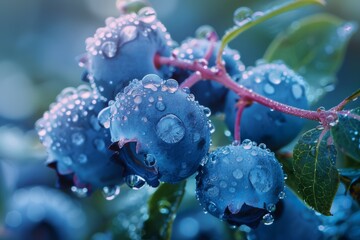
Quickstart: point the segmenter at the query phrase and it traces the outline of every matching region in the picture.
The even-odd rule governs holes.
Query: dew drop
[[[269,82],[275,85],[277,85],[281,83],[281,79],[282,73],[277,71],[274,71],[270,72],[268,76]]]
[[[173,93],[177,91],[178,87],[179,86],[177,81],[173,79],[168,79],[165,83],[166,88],[167,86],[167,91],[171,93]]]
[[[235,179],[241,179],[243,176],[243,172],[239,169],[235,169],[237,170],[234,170],[232,174]]]
[[[139,95],[134,98],[134,103],[136,104],[140,104],[142,101],[142,97]]]
[[[114,186],[107,186],[103,187],[102,192],[102,193],[106,200],[110,200],[108,201],[115,199],[120,193],[120,186],[116,185]]]
[[[168,114],[166,115],[160,119],[156,126],[156,132],[159,138],[165,142],[171,144],[176,143],[183,139],[183,138],[185,134],[185,129],[184,124],[178,117],[173,114]]]
[[[129,42],[133,40],[137,37],[137,27],[132,25],[130,25],[122,28],[119,34],[120,36],[120,44],[123,45],[125,43]]]
[[[141,21],[145,23],[149,23],[149,24],[154,22],[155,21],[157,17],[156,12],[153,8],[149,7],[145,7],[141,9],[140,9],[138,13],[139,19]]]
[[[162,111],[164,111],[166,108],[165,104],[161,101],[158,101],[155,106],[157,110]]]
[[[275,88],[271,85],[267,83],[264,85],[264,89],[263,89],[266,94],[270,94],[270,95],[275,93]]]
[[[303,92],[302,87],[298,84],[293,84],[292,87],[292,93],[295,99],[300,99],[303,94]]]
[[[102,44],[101,49],[101,50],[104,56],[108,58],[112,58],[116,55],[117,51],[117,44],[115,42],[111,41],[106,41]]]
[[[149,74],[145,76],[144,77],[142,80],[142,85],[145,87],[143,88],[154,90],[152,91],[157,91],[158,87],[160,87],[162,80],[158,75],[154,74]]]
[[[158,203],[158,208],[160,213],[166,215],[164,214],[169,214],[171,210],[171,205],[169,201],[164,200],[160,200]]]
[[[111,114],[110,107],[107,107],[100,111],[100,112],[98,116],[99,123],[105,128],[109,128],[110,126],[110,122]]]
[[[217,211],[217,208],[215,203],[211,202],[208,204],[208,208],[209,212],[214,213]]]
[[[88,194],[88,189],[86,188],[79,188],[75,186],[73,186],[72,185],[71,190],[77,197],[83,198],[87,196]]]
[[[72,163],[72,159],[68,156],[66,156],[62,158],[63,163],[66,165],[70,166]]]
[[[242,144],[241,144],[243,148],[247,150],[252,148],[252,141],[248,139],[244,139],[246,140],[243,140]]]
[[[127,175],[125,181],[126,179],[126,184],[131,188],[135,190],[137,190],[141,188],[145,185],[146,181],[141,177],[137,175]]]
[[[204,26],[200,26],[195,32],[196,39],[197,38],[202,39],[206,39],[207,37],[211,35],[211,33],[215,32],[214,28],[208,25],[202,25]]]
[[[247,21],[251,19],[250,18],[253,12],[250,8],[246,7],[241,7],[237,9],[236,9],[233,16],[234,23],[239,26],[243,25],[245,20]]]
[[[219,195],[219,191],[218,187],[214,186],[210,188],[206,191],[209,197],[217,197]]]
[[[73,134],[72,133],[71,139],[73,144],[77,146],[78,146],[82,145],[85,141],[85,137],[82,133],[78,132]]]
[[[204,106],[203,111],[206,116],[206,117],[210,117],[211,116],[211,112],[210,108],[206,107],[205,108]]]
[[[274,221],[274,220],[273,216],[269,213],[265,214],[263,217],[263,221],[264,225],[271,225]]]
[[[271,188],[273,186],[273,182],[271,176],[271,175],[268,169],[259,166],[254,168],[249,172],[249,179],[252,185],[257,191],[262,192],[268,192]]]
[[[266,208],[268,212],[271,212],[269,213],[274,212],[275,212],[276,208],[276,205],[274,204],[267,204]]]
[[[286,194],[285,193],[284,191],[281,191],[278,196],[280,200],[281,199],[284,199]]]

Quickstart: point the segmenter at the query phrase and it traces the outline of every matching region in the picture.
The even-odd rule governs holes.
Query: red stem
[[[240,129],[241,119],[243,111],[250,103],[251,102],[244,100],[246,99],[240,99],[238,103],[237,104],[237,110],[235,122],[234,129],[234,140],[239,142],[240,144],[241,140],[241,136]]]
[[[234,92],[238,95],[249,100],[257,102],[272,109],[299,117],[308,119],[318,121],[324,124],[326,122],[324,118],[329,114],[334,114],[333,110],[321,114],[320,112],[301,109],[284,104],[265,97],[256,93],[249,89],[248,89],[232,80],[225,70],[220,65],[220,68],[214,67],[210,69],[206,66],[202,66],[195,62],[185,61],[177,59],[158,56],[154,59],[158,64],[165,65],[169,65],[177,67],[183,69],[200,72],[204,81],[205,79],[212,80],[218,82]]]
[[[189,88],[191,87],[201,80],[202,80],[202,77],[200,72],[197,71],[192,74],[180,84],[180,88],[185,88],[185,87]]]

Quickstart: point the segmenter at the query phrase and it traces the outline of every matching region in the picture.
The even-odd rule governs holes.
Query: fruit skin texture
[[[110,103],[110,106],[102,111],[99,115],[99,120],[102,125],[106,127],[110,127],[112,141],[118,143],[120,149],[127,148],[130,143],[136,143],[135,151],[133,151],[134,162],[138,162],[138,165],[154,166],[158,171],[158,176],[159,180],[164,182],[175,183],[183,180],[195,173],[201,161],[208,151],[210,140],[209,120],[203,111],[209,110],[201,106],[194,100],[194,96],[185,92],[178,88],[177,80],[171,79],[164,81],[158,76],[154,74],[148,74],[141,81],[137,80],[133,80],[124,90],[124,92],[118,94],[115,101]]]
[[[279,199],[279,194],[284,190],[284,178],[282,168],[275,158],[273,153],[267,150],[263,144],[257,146],[249,140],[245,140],[241,145],[220,147],[215,151],[209,154],[206,164],[200,168],[199,172],[196,178],[197,182],[196,195],[203,209],[214,216],[227,221],[233,225],[240,225],[244,224],[252,227],[256,227],[262,218],[267,212],[266,208],[277,203]]]
[[[250,89],[259,94],[279,102],[298,108],[305,109],[309,108],[306,96],[306,85],[302,77],[297,74],[282,63],[271,63],[269,64],[262,64],[253,68],[249,68],[241,76],[238,83]],[[242,138],[251,140],[259,143],[264,143],[273,151],[277,150],[291,142],[300,132],[306,122],[302,119],[291,115],[276,111],[272,111],[268,108],[255,102],[250,106],[244,109],[242,116],[240,129]],[[226,100],[226,105],[225,109],[226,117],[226,123],[231,132],[234,133],[234,126],[237,110],[235,105],[239,98],[234,92],[229,91]]]
[[[180,47],[176,48],[174,51],[178,59],[182,60],[199,61],[200,59],[199,65],[203,60],[212,43],[214,44],[214,48],[208,62],[208,67],[212,67],[216,65],[216,57],[222,42],[213,42],[205,38],[189,38],[182,43]],[[200,104],[210,108],[213,113],[215,113],[223,110],[223,109],[226,94],[229,90],[217,82],[207,80],[205,81],[201,81],[197,83],[191,88],[191,92],[193,93]],[[227,73],[231,76],[239,75],[245,68],[244,64],[240,60],[240,54],[235,50],[226,47],[223,54],[223,59]],[[192,71],[184,70],[176,68],[172,77],[181,83],[193,73]]]
[[[87,76],[93,87],[97,89],[99,93],[109,101],[115,98],[116,94],[122,90],[130,81],[136,78],[142,78],[145,74],[154,73],[162,77],[168,77],[171,73],[171,68],[167,66],[156,67],[154,61],[155,55],[165,56],[170,57],[172,49],[171,46],[172,41],[170,36],[161,22],[156,19],[156,15],[151,18],[143,17],[134,13],[123,15],[118,18],[108,18],[106,21],[106,26],[97,30],[94,36],[86,40],[86,46],[87,54],[83,60],[83,64],[87,69],[88,73]]]
[[[110,137],[110,132],[106,129],[101,128],[97,119],[98,112],[106,105],[94,91],[84,84],[76,88],[65,88],[58,96],[56,102],[50,105],[50,110],[44,113],[43,117],[36,122],[36,128],[41,141],[45,147],[48,153],[48,157],[47,164],[56,168],[61,181],[68,179],[67,184],[74,185],[81,188],[86,187],[90,190],[107,186],[120,185],[123,181],[124,166],[114,160],[113,152],[106,148],[111,144]]]

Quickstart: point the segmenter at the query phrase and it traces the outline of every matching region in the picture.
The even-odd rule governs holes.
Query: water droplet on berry
[[[274,204],[267,204],[266,208],[268,212],[271,212],[269,213],[274,212],[275,212],[276,208],[276,205]]]
[[[282,73],[278,71],[273,71],[269,73],[268,78],[271,83],[275,85],[277,85],[281,83],[281,79]]]
[[[211,33],[215,32],[214,28],[208,25],[202,25],[204,26],[200,26],[195,32],[195,37],[201,39],[205,39],[209,36],[210,36]]]
[[[244,139],[246,140],[243,140],[242,145],[243,148],[247,150],[252,148],[252,141],[248,139]]]
[[[173,79],[168,79],[165,83],[166,88],[167,86],[167,91],[171,93],[173,93],[177,91],[178,87],[179,86],[177,81]]]
[[[140,104],[142,101],[142,97],[139,95],[134,98],[134,103],[136,104]]]
[[[98,120],[101,125],[105,128],[109,128],[110,126],[110,120],[111,114],[110,107],[107,107],[100,111],[99,115],[98,116]]]
[[[73,134],[72,133],[71,140],[72,138],[72,143],[77,146],[78,146],[82,145],[85,141],[85,137],[82,133],[78,132]]]
[[[160,87],[162,80],[158,75],[154,74],[149,74],[145,76],[144,77],[142,80],[142,85],[145,87],[143,88],[154,90],[152,91],[157,91],[158,87]]]
[[[145,184],[146,183],[144,179],[141,177],[137,175],[127,175],[125,181],[126,179],[126,184],[131,188],[135,190],[137,190],[143,187]]]
[[[139,19],[141,21],[145,23],[153,23],[156,19],[157,17],[156,12],[153,8],[149,7],[145,7],[141,9],[140,9],[138,13]]]
[[[107,186],[103,187],[102,191],[103,195],[104,196],[106,200],[112,200],[116,198],[120,193],[120,186],[116,185],[114,186]]]
[[[280,200],[281,199],[284,199],[286,194],[285,193],[284,191],[281,191],[278,196]]]
[[[206,191],[209,197],[217,197],[219,195],[219,191],[218,187],[214,186],[210,188]]]
[[[104,56],[108,58],[112,58],[116,55],[117,51],[117,44],[115,42],[111,41],[106,41],[102,44],[101,49],[101,50]]]
[[[129,42],[133,40],[137,37],[137,27],[132,25],[130,25],[122,28],[119,34],[120,36],[120,45],[124,45],[122,44]]]
[[[211,112],[210,108],[206,107],[205,108],[204,106],[203,111],[206,116],[206,117],[210,117],[211,116]]]
[[[265,214],[263,217],[263,221],[264,225],[271,225],[274,221],[274,220],[273,216],[269,213]]]
[[[155,106],[157,110],[162,111],[164,111],[166,108],[165,104],[161,101],[158,101]]]
[[[300,99],[303,94],[303,91],[301,86],[299,85],[301,84],[293,84],[292,87],[292,93],[295,99]]]
[[[215,213],[217,210],[216,204],[212,202],[211,201],[208,205],[208,208],[209,212]]]
[[[264,85],[264,89],[263,89],[266,94],[270,94],[270,95],[275,93],[275,88],[271,85],[267,83]]]
[[[249,172],[249,179],[252,185],[257,191],[262,192],[268,192],[271,188],[273,185],[272,178],[270,173],[268,169],[260,166],[258,166],[254,168]]]
[[[63,163],[66,165],[70,166],[72,163],[72,159],[68,156],[66,156],[62,158]]]
[[[234,23],[239,26],[243,25],[245,22],[249,21],[251,16],[253,12],[250,8],[246,7],[241,7],[237,9],[236,9],[233,16]]]
[[[241,179],[243,176],[243,172],[239,169],[235,169],[237,170],[234,170],[232,174],[235,179]]]
[[[156,132],[159,137],[165,142],[171,144],[176,143],[183,139],[183,138],[185,134],[185,128],[183,123],[178,117],[173,114],[168,114],[166,115],[160,119],[156,126]]]

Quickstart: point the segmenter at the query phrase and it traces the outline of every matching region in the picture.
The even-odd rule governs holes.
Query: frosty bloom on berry
[[[216,65],[216,56],[222,42],[216,41],[214,42],[205,38],[189,38],[182,43],[180,47],[176,48],[174,52],[178,59],[194,61],[198,61],[203,64],[207,63],[209,68]],[[226,94],[228,90],[225,87],[218,83],[213,81],[202,81],[197,83],[191,88],[191,92],[193,93],[200,104],[210,108],[213,113],[215,113],[222,110],[224,103]],[[240,54],[235,50],[226,47],[222,56],[227,73],[231,76],[234,76],[239,74],[246,68],[240,60]],[[173,77],[181,83],[194,72],[180,69],[175,69]],[[212,52],[208,60],[203,59],[207,53],[213,46]]]
[[[107,104],[100,100],[98,95],[87,86],[83,85],[76,89],[74,88],[66,88],[57,97],[56,102],[50,105],[50,110],[44,113],[43,117],[36,122],[36,127],[41,141],[46,148],[48,155],[47,163],[51,166],[55,167],[61,180],[68,180],[67,183],[78,187],[87,189],[118,185],[123,183],[123,177],[124,167],[113,159],[117,157],[107,147],[111,144],[109,131],[103,128],[99,125],[97,117],[98,112]]]
[[[102,111],[99,116],[100,122],[106,127],[110,127],[111,134],[113,142],[117,142],[120,149],[124,148],[133,149],[133,162],[137,162],[139,172],[142,168],[141,165],[152,166],[158,170],[158,177],[160,181],[175,183],[184,179],[195,173],[201,161],[209,149],[210,135],[210,128],[211,126],[206,114],[209,113],[209,109],[203,107],[194,100],[194,96],[183,90],[178,88],[178,82],[173,79],[163,80],[157,75],[151,74],[146,76],[140,81],[135,79],[125,88],[123,92],[118,94],[115,101],[110,103],[110,106]]]
[[[241,145],[220,147],[215,151],[209,154],[208,159],[204,166],[200,168],[197,178],[197,186],[196,193],[202,207],[211,214],[228,222],[233,225],[240,225],[244,224],[255,228],[261,220],[270,223],[271,217],[270,213],[277,202],[284,188],[284,179],[283,172],[279,163],[275,158],[273,153],[268,150],[264,144],[257,145],[249,140],[244,140]]]
[[[170,56],[172,50],[171,46],[173,43],[169,34],[163,24],[157,20],[155,11],[148,7],[140,10],[138,14],[134,13],[123,15],[118,18],[109,17],[106,21],[106,26],[97,30],[94,36],[86,40],[86,47],[87,53],[79,63],[86,67],[88,72],[88,79],[96,88],[100,94],[109,100],[114,99],[117,93],[121,91],[132,79],[141,78],[147,74],[154,73],[162,77],[170,76],[171,68],[167,66],[155,66],[154,59],[156,55],[165,56]]]

